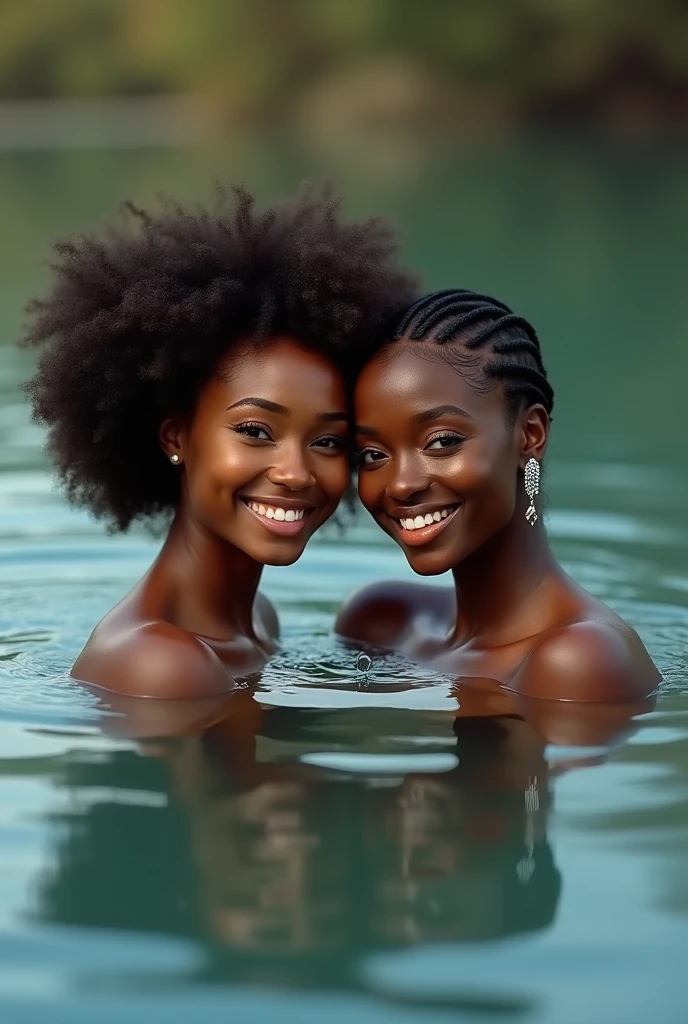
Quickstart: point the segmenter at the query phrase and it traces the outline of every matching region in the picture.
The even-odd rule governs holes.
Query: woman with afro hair
[[[72,669],[75,678],[132,696],[182,698],[220,695],[234,688],[234,678],[258,671],[276,648],[279,627],[273,607],[258,590],[263,565],[289,565],[299,558],[312,534],[332,515],[349,485],[349,390],[375,334],[413,298],[414,280],[396,266],[394,237],[384,221],[345,222],[338,201],[325,190],[304,192],[289,201],[259,211],[249,191],[218,188],[216,209],[187,209],[168,199],[155,214],[125,203],[125,222],[101,238],[89,234],[57,243],[51,294],[29,305],[30,324],[22,343],[41,348],[37,370],[26,386],[36,420],[48,427],[48,448],[68,498],[122,532],[135,520],[163,519],[169,529],[160,553],[141,581],[96,627]]]

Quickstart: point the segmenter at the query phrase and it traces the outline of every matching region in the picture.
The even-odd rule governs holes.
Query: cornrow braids
[[[502,380],[510,415],[515,418],[524,401],[528,404],[541,404],[551,416],[554,402],[554,394],[543,363],[538,337],[532,325],[524,318],[513,313],[507,305],[487,295],[463,289],[448,289],[423,296],[410,306],[399,320],[393,332],[393,341],[416,342],[431,341],[439,345],[462,346],[464,359],[460,361],[470,383],[477,385],[475,356],[485,355],[476,365],[485,376]]]

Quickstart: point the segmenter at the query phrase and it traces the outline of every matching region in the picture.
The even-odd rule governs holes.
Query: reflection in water
[[[149,195],[163,180],[170,191],[207,192],[207,167],[229,167],[274,195],[312,171],[312,161],[265,141],[220,152],[134,150],[12,154],[0,161],[6,252],[0,304],[0,722],[2,914],[8,932],[2,953],[5,977],[52,995],[60,1021],[76,1019],[62,1001],[75,967],[91,986],[103,978],[71,948],[64,931],[13,928],[30,880],[37,919],[101,929],[96,946],[103,974],[119,930],[145,967],[168,934],[195,939],[215,977],[355,988],[360,953],[387,946],[416,991],[428,960],[400,950],[431,937],[459,941],[548,928],[557,910],[558,876],[544,832],[556,814],[555,857],[566,866],[566,912],[545,936],[535,963],[528,943],[483,944],[460,972],[454,946],[426,951],[439,974],[484,993],[529,990],[534,1004],[518,1020],[572,1020],[571,1000],[584,989],[591,993],[576,1020],[682,1020],[686,984],[674,953],[685,945],[687,748],[686,683],[688,565],[686,531],[684,298],[687,147],[670,143],[653,154],[545,138],[462,146],[408,188],[372,192],[364,180],[350,181],[354,205],[394,215],[407,236],[409,261],[424,268],[434,288],[456,278],[505,293],[540,322],[560,402],[548,481],[551,535],[569,572],[638,628],[667,680],[658,716],[606,771],[576,772],[551,802],[562,757],[570,769],[576,747],[606,746],[605,732],[548,707],[517,709],[533,730],[498,708],[492,725],[463,720],[452,733],[449,714],[373,712],[240,711],[250,739],[243,743],[229,721],[197,738],[205,711],[190,725],[186,710],[169,707],[164,734],[187,736],[127,750],[106,741],[92,751],[59,728],[90,730],[95,699],[76,693],[66,674],[94,621],[124,593],[153,557],[149,539],[140,535],[104,539],[98,526],[73,511],[51,490],[38,433],[17,385],[31,373],[31,355],[4,343],[17,334],[22,297],[35,293],[48,240],[104,215],[122,195]],[[329,626],[342,594],[365,582],[400,575],[399,552],[360,516],[343,537],[319,535],[295,567],[266,572],[266,585],[285,626],[285,655],[267,669],[284,702],[340,697],[351,681],[355,658],[328,671]],[[531,878],[519,884],[528,872],[526,793],[533,777],[538,781]],[[411,770],[412,753],[460,757],[452,771]],[[147,737],[162,712],[147,702],[147,720],[129,733]],[[377,657],[357,696],[363,704],[376,689]],[[28,972],[23,936],[45,957]],[[149,982],[145,1000],[130,1019],[155,1016]],[[393,754],[409,761],[396,772],[373,757]],[[649,392],[662,395],[649,416],[638,416]],[[24,1009],[6,1009],[2,1020],[26,1020]],[[54,825],[44,846],[42,825],[48,812]],[[52,991],[48,962],[63,973]],[[293,1008],[304,1019],[314,1005],[305,1001]],[[606,985],[608,1014],[596,1004]],[[43,742],[65,753],[42,756]],[[315,697],[311,681],[330,685]],[[129,944],[134,930],[152,935]],[[430,691],[413,691],[419,707]]]
[[[224,744],[212,732],[206,735],[206,756],[198,766],[194,796],[188,805],[210,926],[217,937],[230,947],[273,950],[340,949],[434,941],[485,938],[546,926],[552,919],[560,884],[545,838],[544,826],[547,804],[547,773],[541,747],[515,734],[522,722],[457,722],[459,764],[452,771],[399,774],[334,772],[302,765],[264,765],[242,792],[236,792],[238,774],[233,779],[222,771]],[[312,743],[320,714],[290,714],[289,731],[294,742],[305,732]],[[537,778],[543,804],[534,817],[525,809],[524,792]],[[534,836],[530,851],[536,870],[527,880],[519,878],[518,865],[526,854],[527,835]],[[280,730],[282,711],[275,722],[267,715],[266,729]]]
[[[248,692],[233,696],[229,713],[202,732],[149,742],[139,749],[111,751],[104,759],[71,758],[59,783],[68,789],[69,802],[56,819],[58,839],[51,868],[43,873],[37,888],[37,915],[44,921],[101,928],[141,930],[195,938],[205,945],[211,974],[310,985],[352,983],[349,973],[359,953],[420,943],[490,940],[549,927],[554,919],[562,883],[546,834],[551,803],[550,770],[544,757],[545,739],[517,715],[463,718],[435,712],[262,709]],[[323,750],[339,753],[338,769],[323,767]],[[443,770],[426,770],[440,750]],[[312,753],[320,752],[320,766],[303,762]]]

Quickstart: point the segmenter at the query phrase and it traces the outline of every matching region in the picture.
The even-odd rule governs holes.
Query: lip
[[[394,529],[402,544],[409,547],[421,546],[434,540],[455,517],[462,507],[461,503],[444,519],[426,526],[411,531],[402,528],[399,521],[400,518],[413,518],[412,514],[417,515],[431,514],[447,507],[447,503],[443,505],[419,506],[415,509],[403,509],[395,510],[406,514],[397,516],[387,513],[394,525]]]
[[[315,505],[298,500],[255,498],[242,497],[241,502],[246,511],[264,527],[267,532],[284,537],[296,537],[305,529],[309,517],[309,513],[315,510]],[[248,500],[260,504],[281,507],[287,509],[307,512],[302,519],[291,522],[269,519],[259,514],[249,507]]]

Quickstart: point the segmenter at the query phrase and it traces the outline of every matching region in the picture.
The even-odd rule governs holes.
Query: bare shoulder
[[[636,632],[610,611],[607,615],[583,620],[560,627],[545,634],[528,656],[516,675],[512,688],[521,694],[571,701],[607,703],[641,700],[655,692],[661,680],[661,676]]]
[[[129,696],[183,699],[218,696],[234,690],[234,680],[212,649],[195,635],[162,620],[140,624],[119,632],[109,632],[102,622],[94,631],[71,671],[72,677]]]
[[[354,591],[344,602],[336,618],[335,629],[341,636],[373,644],[378,646],[392,648],[399,646],[412,628],[416,619],[420,614],[449,623],[455,614],[455,600],[453,592],[450,588],[430,586],[404,581],[382,581]]]

